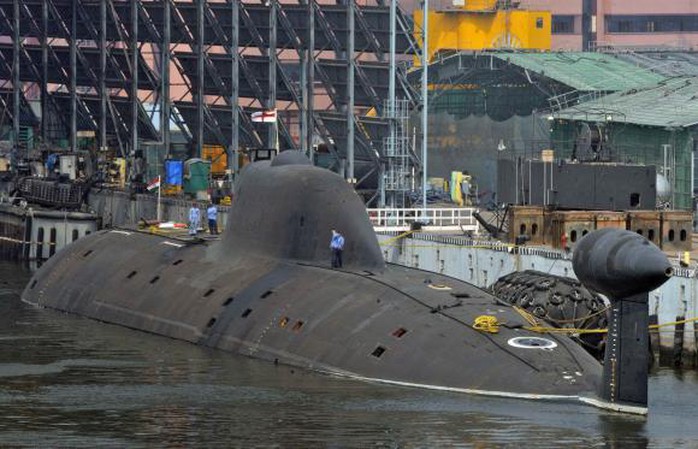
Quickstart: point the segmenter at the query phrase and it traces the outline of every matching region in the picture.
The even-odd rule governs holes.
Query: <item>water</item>
[[[371,384],[333,378],[258,361],[52,311],[36,309],[19,301],[19,294],[31,273],[16,264],[0,262],[0,447],[165,447],[210,448],[217,447],[342,448],[539,447],[635,447],[698,448],[698,377],[695,372],[656,371],[650,379],[650,417],[644,418],[613,414],[582,405],[496,399]]]

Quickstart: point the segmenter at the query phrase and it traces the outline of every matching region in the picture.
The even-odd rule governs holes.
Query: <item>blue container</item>
[[[165,163],[165,184],[171,185],[182,186],[183,184],[183,176],[184,162],[179,160],[166,160]]]

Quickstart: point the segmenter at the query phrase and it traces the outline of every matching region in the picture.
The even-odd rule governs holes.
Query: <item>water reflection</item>
[[[671,370],[657,371],[651,375],[649,419],[608,413],[583,405],[485,398],[370,384],[327,377],[207,349],[55,312],[35,309],[20,302],[17,296],[29,277],[28,271],[13,264],[0,264],[0,446],[85,447],[278,447],[282,448],[345,447],[377,448],[504,447],[694,447],[698,437],[698,426],[693,425],[698,397],[698,381],[694,371],[678,376]]]

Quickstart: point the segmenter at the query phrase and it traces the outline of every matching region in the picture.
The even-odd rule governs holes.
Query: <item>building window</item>
[[[575,34],[575,29],[574,25],[575,21],[575,16],[571,15],[554,15],[552,18],[552,34]]]
[[[544,25],[544,21],[542,17],[538,17],[537,19],[536,17],[536,28],[538,29],[542,29]]]
[[[640,206],[640,193],[631,193],[630,196],[630,207],[636,208]]]
[[[628,33],[635,32],[634,30],[633,23],[631,20],[620,20],[618,23],[618,32],[623,33]]]
[[[676,14],[672,15],[605,15],[606,33],[632,33],[636,34],[653,33],[669,33],[692,32],[698,32],[698,15],[692,14]]]

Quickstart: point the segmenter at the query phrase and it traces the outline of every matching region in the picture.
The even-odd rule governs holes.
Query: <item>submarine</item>
[[[465,282],[440,274],[386,263],[361,199],[344,179],[333,172],[313,166],[300,151],[284,151],[270,161],[259,161],[246,166],[238,178],[226,228],[220,240],[182,239],[129,229],[108,229],[86,236],[58,252],[37,270],[22,293],[23,302],[271,362],[353,379],[404,386],[501,397],[582,402],[623,412],[646,413],[646,378],[603,366],[568,336],[531,331],[529,316],[487,292]],[[592,232],[578,242],[579,270],[602,290],[617,277],[634,282],[635,290],[610,292],[619,297],[618,305],[636,300],[670,276],[669,262],[654,253],[660,251],[627,234],[605,234],[601,240]],[[344,268],[331,268],[329,246],[332,228],[345,236]],[[621,244],[621,255],[637,256],[636,248],[653,256],[642,268],[613,264]],[[636,343],[636,339],[618,335],[616,349]],[[610,274],[597,266],[603,262],[617,270]],[[631,320],[642,308],[633,308]],[[613,364],[621,361],[616,352]]]

